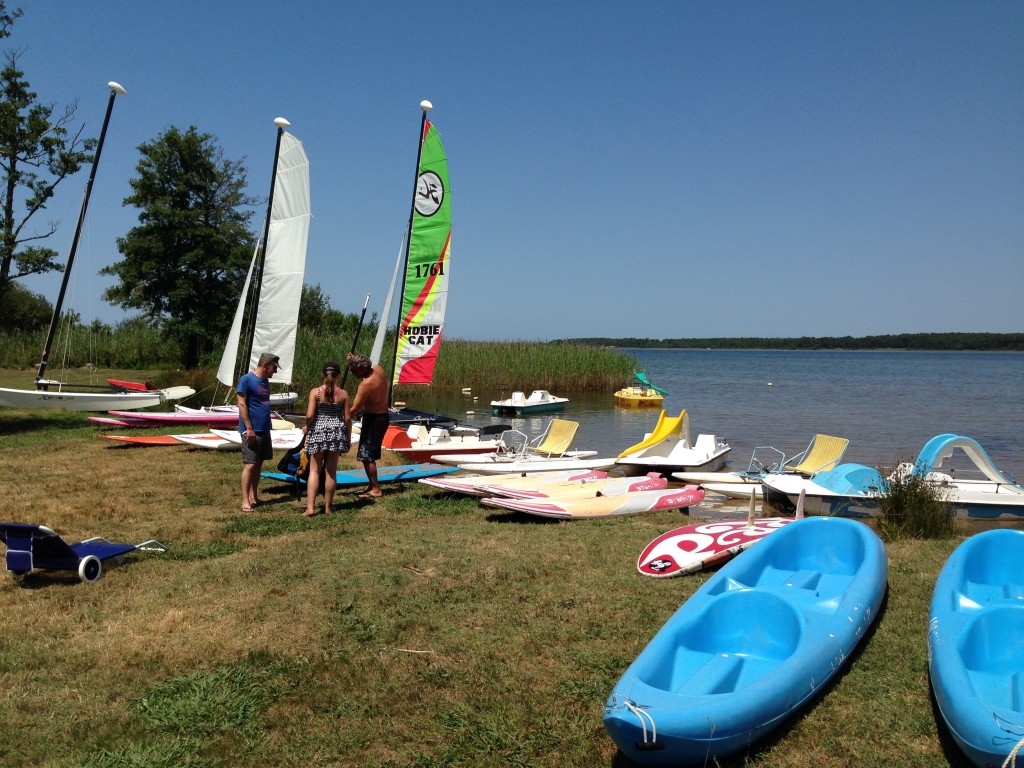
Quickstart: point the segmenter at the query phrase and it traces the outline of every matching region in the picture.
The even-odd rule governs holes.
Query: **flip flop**
[[[313,517],[317,515],[316,511],[310,512],[307,511],[303,513],[303,517],[307,517],[308,518]]]
[[[382,494],[380,495],[375,495],[368,493],[362,493],[357,495],[357,498],[362,499],[367,499],[374,500],[382,498]]]
[[[240,512],[246,514],[252,513],[254,511],[252,506],[244,506],[240,508]]]

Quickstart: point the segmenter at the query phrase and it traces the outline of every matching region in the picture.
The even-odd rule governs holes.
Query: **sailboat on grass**
[[[0,388],[0,406],[19,408],[51,408],[79,411],[104,411],[114,408],[128,410],[149,407],[171,400],[183,398],[194,394],[195,390],[186,386],[157,389],[132,390],[127,387],[78,387],[72,389],[62,381],[45,378],[50,352],[61,316],[62,307],[85,218],[91,192],[116,95],[126,95],[126,90],[118,83],[112,81],[107,84],[111,91],[69,254],[37,372],[35,390]]]
[[[399,273],[402,273],[401,305],[398,319],[392,373],[389,383],[390,423],[394,425],[418,424],[427,426],[454,427],[458,422],[453,418],[406,408],[393,400],[394,385],[431,384],[442,338],[450,272],[451,214],[447,161],[437,128],[426,118],[433,105],[428,100],[420,103],[422,113],[416,178],[408,227],[370,356],[375,363],[381,359],[394,290]]]

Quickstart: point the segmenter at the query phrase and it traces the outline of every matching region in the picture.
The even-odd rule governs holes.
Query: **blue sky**
[[[531,340],[583,336],[692,337],[868,335],[885,332],[1024,331],[1024,3],[1016,2],[532,2],[316,2],[107,0],[99,2],[23,0],[26,12],[2,47],[21,50],[20,66],[41,100],[62,106],[76,99],[89,135],[98,135],[111,79],[129,90],[115,105],[76,266],[75,310],[111,323],[125,315],[98,298],[107,281],[95,271],[119,258],[114,240],[135,225],[138,211],[121,206],[139,158],[137,147],[174,125],[212,134],[228,159],[244,161],[251,194],[265,198],[270,182],[277,115],[289,118],[311,161],[313,210],[306,272],[340,310],[358,313],[368,292],[375,311],[382,305],[410,206],[422,99],[428,99],[449,158],[454,230],[446,334],[453,338]],[[50,245],[66,256],[87,176],[86,170],[68,182],[40,221],[61,221]],[[25,283],[53,299],[56,276]]]

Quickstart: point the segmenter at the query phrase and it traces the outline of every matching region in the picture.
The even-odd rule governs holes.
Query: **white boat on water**
[[[527,398],[524,392],[519,391],[513,392],[511,397],[507,399],[491,401],[491,410],[493,415],[508,414],[521,415],[539,413],[561,411],[569,401],[569,398],[551,395],[547,390],[534,390]]]
[[[684,409],[678,417],[668,417],[666,411],[662,410],[654,430],[646,435],[642,441],[622,452],[616,459],[616,464],[628,475],[645,474],[654,470],[665,475],[687,471],[715,471],[725,465],[726,456],[731,449],[724,437],[708,434],[700,434],[695,442],[691,442],[688,413]]]

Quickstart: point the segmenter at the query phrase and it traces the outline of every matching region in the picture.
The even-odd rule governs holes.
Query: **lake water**
[[[889,467],[900,461],[913,461],[926,441],[940,433],[955,433],[977,439],[1000,469],[1024,482],[1024,353],[677,350],[627,350],[655,384],[669,391],[662,406],[673,416],[684,408],[689,412],[692,435],[711,433],[725,436],[732,447],[731,468],[745,469],[755,446],[772,444],[790,456],[804,449],[816,432],[837,435],[851,440],[844,461]],[[654,429],[659,409],[618,409],[610,392],[597,395],[573,395],[562,417],[581,422],[575,447],[596,450],[602,455],[616,455]],[[435,397],[434,407],[467,423],[484,424],[510,421],[490,416],[489,401],[510,395],[498,391]],[[551,415],[546,414],[510,422],[530,435],[540,434]],[[410,399],[412,408],[426,405]]]

